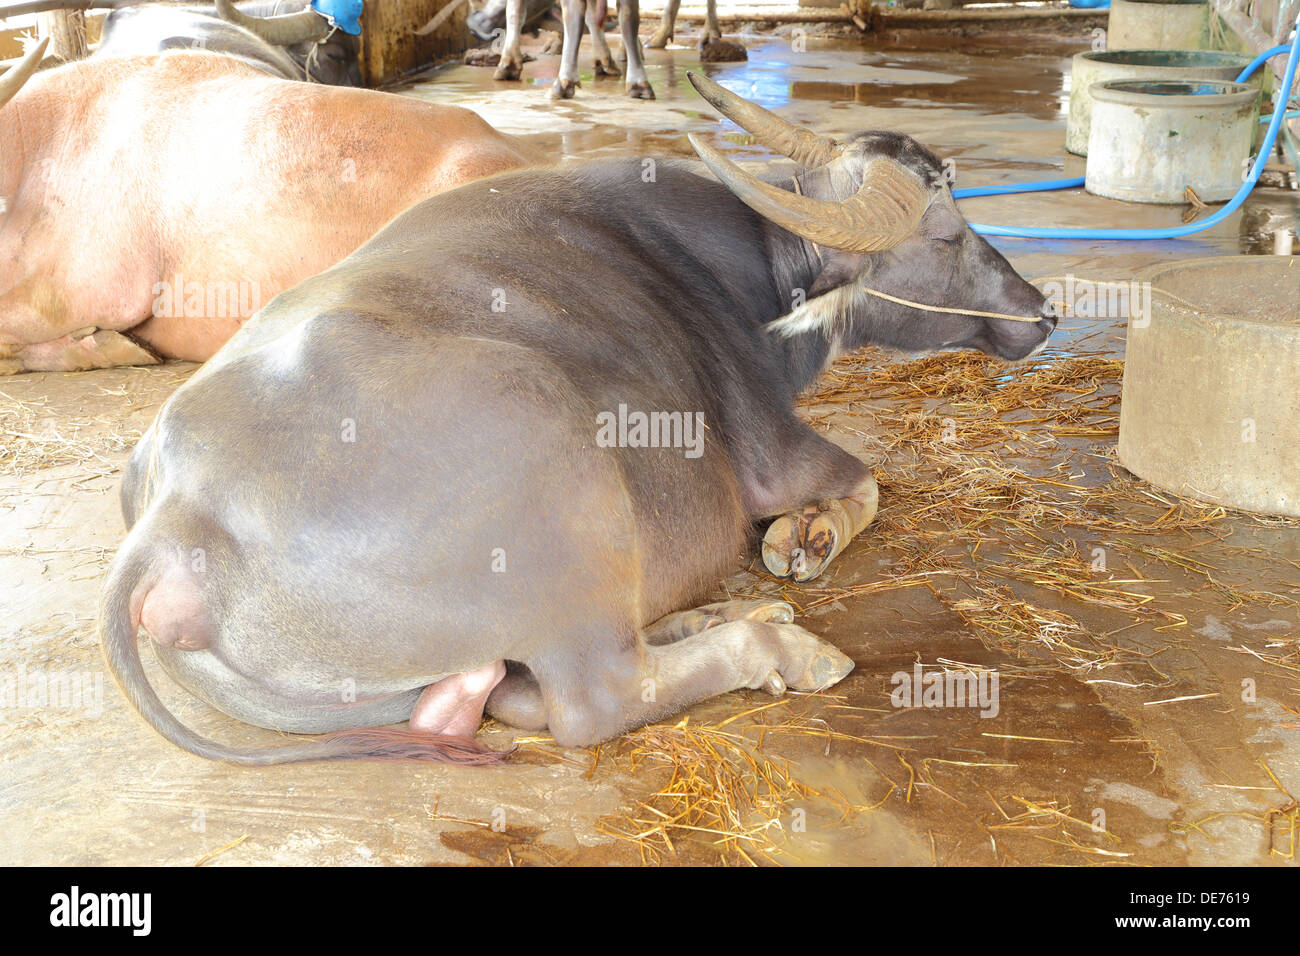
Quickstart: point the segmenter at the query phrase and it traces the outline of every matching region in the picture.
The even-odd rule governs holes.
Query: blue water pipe
[[[1271,117],[1263,142],[1248,176],[1231,200],[1214,214],[1197,222],[1176,227],[1135,229],[1127,228],[1078,228],[1012,227],[971,223],[972,229],[981,235],[1003,237],[1049,239],[1155,239],[1176,238],[1200,231],[1222,222],[1241,205],[1253,189],[1269,158],[1283,119],[1287,115],[1286,106],[1294,81],[1300,53],[1300,19],[1297,19],[1297,38],[1289,45],[1277,46],[1260,54],[1237,76],[1237,82],[1244,82],[1267,60],[1280,54],[1289,54],[1280,87],[1279,102]],[[1063,179],[997,186],[964,188],[952,191],[956,199],[1075,188],[1085,185],[1083,176]]]

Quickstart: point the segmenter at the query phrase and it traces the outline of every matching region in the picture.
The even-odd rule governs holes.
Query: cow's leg
[[[518,80],[522,77],[523,61],[521,46],[521,38],[523,14],[522,9],[524,0],[507,0],[506,11],[506,27],[498,66],[494,74],[495,80]]]
[[[0,360],[0,375],[26,371],[77,371],[104,368],[158,364],[159,356],[129,337],[112,330],[88,328],[51,341],[23,347],[13,357]]]
[[[716,7],[716,0],[707,0],[706,19],[700,42],[701,48],[722,38],[717,18]]]
[[[630,97],[642,99],[654,99],[655,95],[651,87],[645,72],[642,52],[638,36],[639,22],[639,7],[638,0],[623,0],[619,18],[621,31],[626,57],[626,92]]]
[[[793,623],[794,610],[789,603],[757,599],[736,599],[669,614],[643,629],[641,635],[647,645],[657,646],[672,644],[728,622],[747,620],[785,624]],[[536,679],[528,668],[515,662],[508,662],[506,676],[493,690],[486,706],[489,715],[515,728],[527,730],[544,730],[547,725],[546,707]],[[774,694],[782,693],[782,686],[774,679],[763,688]]]
[[[742,483],[749,512],[755,519],[776,515],[776,519],[764,535],[763,550],[764,563],[773,574],[803,582],[817,576],[874,517],[878,494],[875,481],[865,463],[797,421],[771,436],[769,447],[782,449],[780,460],[765,459],[757,454],[741,461]]]
[[[858,533],[865,529],[875,516],[878,500],[878,491],[875,479],[868,474],[853,494],[840,498],[824,499],[801,509],[778,517],[766,531],[762,544],[762,558],[767,569],[777,577],[791,576],[798,582],[805,582],[818,576]]]
[[[493,690],[506,675],[505,661],[497,661],[473,671],[447,677],[425,688],[412,711],[409,727],[420,732],[474,737],[481,723],[485,704]]]
[[[594,0],[587,5],[586,20],[587,28],[591,35],[593,43],[594,71],[596,76],[620,76],[621,72],[616,64],[607,42],[604,27],[604,22],[607,9],[606,0]]]
[[[743,619],[724,623],[666,646],[647,645],[638,639],[626,640],[608,632],[589,642],[571,634],[528,665],[537,678],[549,730],[557,742],[565,746],[588,746],[676,714],[694,704],[737,689],[765,689],[779,694],[787,687],[812,693],[832,686],[853,670],[853,661],[838,650],[797,625]]]
[[[777,623],[791,623],[794,619],[793,607],[785,602],[756,599],[738,599],[730,601],[715,603],[684,611],[668,614],[642,630],[642,637],[649,645],[662,645],[676,642],[723,623],[745,619]]]
[[[564,30],[560,70],[550,92],[551,99],[571,99],[579,83],[577,76],[577,58],[581,39],[586,8],[586,0],[562,0],[561,5]]]
[[[649,48],[663,49],[674,36],[675,21],[681,0],[669,0],[664,9],[660,25],[648,42]]]

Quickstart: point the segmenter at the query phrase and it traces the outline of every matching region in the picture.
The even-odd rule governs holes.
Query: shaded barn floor
[[[0,680],[83,674],[91,691],[78,707],[5,707],[0,713],[0,862],[98,864],[698,862],[1201,864],[1294,862],[1300,780],[1300,524],[1226,512],[1159,492],[1126,474],[1114,460],[1124,316],[1073,314],[1035,365],[1010,368],[965,355],[922,361],[870,352],[843,360],[803,409],[827,435],[875,465],[882,492],[880,517],[819,581],[797,588],[743,568],[724,585],[733,593],[779,594],[804,610],[801,622],[851,655],[859,666],[838,688],[816,697],[732,694],[692,709],[685,725],[655,727],[595,750],[572,751],[492,725],[482,735],[492,746],[520,745],[511,765],[487,770],[410,765],[322,765],[243,770],[191,757],[154,735],[127,705],[102,667],[94,626],[99,583],[123,534],[116,492],[130,447],[192,365],[0,379]],[[747,39],[752,59],[713,70],[727,85],[825,134],[888,126],[911,133],[954,162],[963,186],[1062,175],[1067,60],[1083,43],[981,42],[981,53],[875,49],[810,36],[796,53],[788,35]],[[525,84],[493,84],[488,70],[449,66],[403,92],[478,109],[490,123],[563,157],[690,155],[685,132],[709,132],[747,160],[767,157],[718,122],[684,81],[699,64],[692,45],[647,53],[656,102],[627,101],[617,81],[592,79],[587,46],[579,98],[559,105],[544,98],[558,58],[527,63]],[[1153,261],[1256,250],[1263,212],[1300,217],[1296,194],[1258,189],[1244,212],[1190,241],[1138,244],[1007,241],[1000,246],[1026,276],[1124,279]],[[967,201],[968,217],[985,222],[1131,226],[1173,225],[1181,209],[1129,206],[1074,194]],[[899,709],[891,704],[892,674],[999,673],[996,717],[968,707]],[[225,742],[265,742],[275,735],[237,724],[185,695],[146,660],[165,701],[185,724]],[[1067,159],[1064,175],[1081,175],[1082,161]]]

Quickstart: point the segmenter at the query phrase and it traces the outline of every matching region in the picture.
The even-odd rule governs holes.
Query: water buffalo
[[[577,56],[585,23],[591,34],[594,50],[594,68],[596,75],[617,76],[620,72],[605,38],[603,26],[606,10],[606,0],[561,0],[563,24],[563,40],[561,67],[549,94],[555,99],[572,98],[577,85]],[[619,23],[626,61],[625,91],[633,98],[654,99],[654,93],[646,75],[638,34],[639,22],[639,0],[621,0],[619,7]],[[524,0],[507,0],[505,33],[500,61],[494,75],[497,80],[517,80],[522,76],[523,60],[521,46]],[[716,0],[707,0],[706,23],[700,40],[701,54],[704,59],[745,59],[744,49],[735,44],[722,44],[716,16]],[[652,47],[664,47],[673,34],[679,0],[672,0],[664,11],[661,25],[648,44]]]
[[[173,51],[150,57],[92,58],[32,75],[43,45],[0,81],[0,371],[73,370],[156,361],[155,355],[205,361],[259,306],[280,291],[335,264],[402,210],[421,199],[476,178],[531,163],[529,152],[467,110],[377,92],[280,80],[249,64],[213,53]]]
[[[243,60],[284,79],[306,79],[331,85],[361,86],[358,39],[332,27],[326,19],[312,10],[307,0],[253,0],[232,5],[231,0],[217,0],[216,6],[172,3],[128,2],[124,0],[30,0],[0,8],[0,17],[58,9],[81,10],[108,9],[94,56],[145,56],[173,49],[204,50]]]
[[[702,95],[764,143],[801,163],[798,175],[758,180],[700,141],[694,145],[721,183],[678,163],[628,159],[504,174],[431,198],[408,210],[337,266],[278,296],[169,400],[132,455],[121,494],[129,533],[104,584],[101,639],[109,667],[132,703],[161,735],[193,753],[248,765],[337,758],[496,759],[472,738],[483,712],[573,746],[590,745],[735,688],[821,690],[853,668],[848,657],[794,623],[789,604],[742,600],[691,608],[738,561],[753,523],[771,518],[762,553],[771,572],[806,580],[818,574],[875,515],[876,485],[866,465],[804,424],[792,404],[837,353],[869,343],[912,349],[974,347],[1014,361],[1038,350],[1056,325],[1043,296],[965,224],[934,155],[901,133],[867,131],[842,143],[813,135],[693,74]],[[234,749],[197,736],[166,710],[147,681],[136,640],[142,626],[167,673],[220,711],[261,727],[330,736],[271,748]],[[873,292],[936,306],[935,312],[879,298]],[[1009,320],[941,309],[1007,313]]]

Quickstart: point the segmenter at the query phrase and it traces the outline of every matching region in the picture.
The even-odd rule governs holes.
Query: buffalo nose
[[[1043,302],[1040,313],[1043,318],[1036,325],[1045,332],[1043,334],[1050,334],[1057,326],[1059,315],[1055,302],[1048,300]]]

